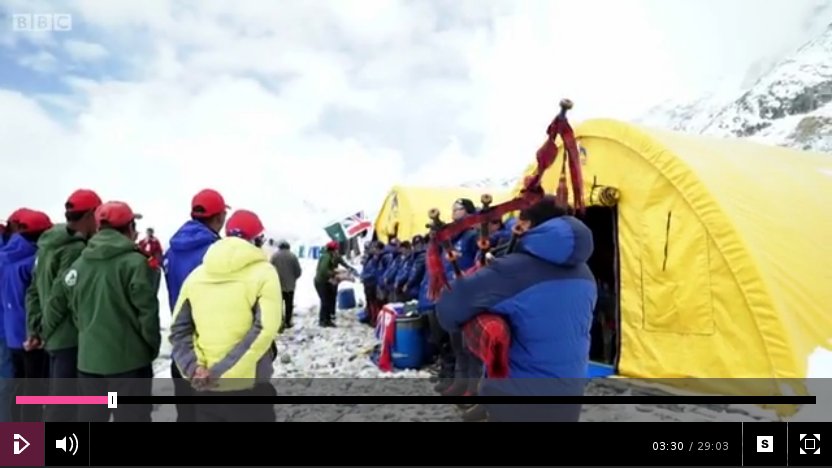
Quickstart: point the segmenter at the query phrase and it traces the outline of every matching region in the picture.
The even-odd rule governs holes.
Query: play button
[[[44,440],[45,428],[43,423],[0,423],[0,466],[43,466],[45,459]]]
[[[25,451],[31,444],[21,435],[16,433],[14,435],[14,447],[13,451],[14,455],[19,455]]]

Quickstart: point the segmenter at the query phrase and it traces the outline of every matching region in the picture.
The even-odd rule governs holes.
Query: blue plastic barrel
[[[353,288],[345,288],[338,291],[337,303],[340,310],[345,310],[352,309],[356,307],[356,300],[355,293]]]
[[[424,363],[425,353],[424,329],[427,327],[423,316],[417,315],[415,316],[401,316],[397,317],[395,326],[396,330],[395,336],[395,340],[392,351],[392,359],[394,367],[401,369],[420,369]]]

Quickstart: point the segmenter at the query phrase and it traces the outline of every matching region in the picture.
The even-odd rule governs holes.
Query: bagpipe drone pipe
[[[559,152],[557,136],[564,147],[560,176],[556,194],[556,203],[568,206],[568,191],[567,176],[571,181],[574,211],[584,213],[584,188],[578,149],[573,130],[567,119],[566,112],[574,106],[568,98],[560,101],[560,111],[547,128],[547,138],[536,153],[536,164],[535,171],[524,179],[522,188],[517,196],[505,202],[492,206],[492,197],[486,194],[481,197],[482,210],[450,223],[440,220],[438,208],[431,209],[428,214],[432,222],[427,226],[430,230],[429,241],[426,256],[426,272],[429,276],[427,294],[431,300],[436,301],[443,291],[451,287],[445,272],[442,255],[450,262],[456,277],[464,276],[485,265],[491,247],[488,234],[488,226],[490,222],[502,219],[507,213],[519,211],[528,208],[542,199],[545,194],[542,184],[543,173],[555,164]],[[480,260],[475,267],[464,273],[457,262],[458,253],[454,251],[451,242],[457,235],[479,225],[478,246],[480,250]],[[512,229],[512,238],[507,247],[509,253],[514,246],[520,233],[518,229]]]

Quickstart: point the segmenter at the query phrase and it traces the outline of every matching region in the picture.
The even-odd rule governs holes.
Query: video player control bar
[[[832,443],[832,423],[685,423],[675,422],[617,423],[458,424],[446,423],[361,423],[339,422],[299,423],[289,426],[269,423],[4,423],[0,426],[0,466],[266,466],[359,465],[381,460],[384,464],[435,465],[441,449],[441,463],[447,465],[534,465],[751,466],[832,466],[832,447],[822,447]],[[325,446],[325,450],[306,451],[297,449],[308,444]],[[546,440],[543,444],[533,442],[532,436]]]

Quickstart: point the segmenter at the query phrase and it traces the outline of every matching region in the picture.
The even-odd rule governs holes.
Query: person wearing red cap
[[[212,245],[205,254],[204,262],[189,275],[182,287],[170,329],[170,337],[174,364],[195,389],[208,394],[231,395],[275,395],[274,389],[268,381],[273,371],[272,364],[276,354],[274,342],[282,321],[282,300],[279,276],[261,250],[264,240],[264,228],[256,213],[239,209],[229,218],[226,227],[226,237]],[[196,421],[275,421],[273,404],[266,403],[246,405],[196,405]]]
[[[87,189],[78,189],[69,196],[65,203],[65,223],[58,224],[45,232],[39,239],[33,281],[27,292],[27,323],[28,339],[26,345],[29,349],[44,347],[49,357],[50,395],[69,395],[76,394],[78,332],[73,322],[68,317],[60,324],[48,343],[43,343],[42,337],[43,305],[49,302],[55,280],[63,275],[80,255],[88,239],[98,230],[94,212],[102,203],[100,198],[94,191]],[[75,421],[77,417],[77,407],[69,405],[47,405],[44,416],[47,421]]]
[[[355,275],[358,275],[357,271],[344,260],[341,255],[339,250],[340,244],[336,241],[330,241],[326,245],[320,257],[318,262],[314,284],[320,300],[319,315],[319,326],[324,327],[334,327],[337,296],[337,269],[339,265],[345,267]]]
[[[38,347],[32,348],[25,346],[27,342],[26,323],[26,292],[32,281],[32,272],[34,268],[37,251],[37,241],[44,232],[52,227],[51,221],[45,213],[25,208],[12,216],[16,232],[0,253],[0,289],[2,297],[3,326],[6,344],[11,352],[14,370],[14,376],[18,381],[18,392],[24,392],[28,394],[42,394],[39,383],[48,376],[48,360],[44,351]],[[18,416],[19,420],[36,421],[42,419],[42,406],[31,406],[23,409]]]
[[[201,264],[208,248],[220,238],[219,234],[225,224],[228,207],[220,192],[210,189],[204,189],[192,197],[190,219],[171,236],[169,251],[164,254],[163,262],[170,310],[174,310],[182,285],[189,274]],[[191,387],[182,377],[176,365],[171,365],[171,375],[173,379],[175,396],[184,397],[192,395]],[[195,422],[194,405],[176,404],[177,422]]]
[[[125,202],[110,201],[96,208],[95,217],[100,230],[91,238],[79,257],[58,281],[43,316],[42,333],[47,344],[53,339],[60,323],[70,314],[78,329],[78,372],[81,395],[102,395],[113,391],[126,396],[149,396],[152,390],[153,362],[158,355],[161,341],[157,292],[159,272],[152,267],[152,263],[138,248],[135,243],[137,237],[136,220],[141,219]],[[107,421],[112,410],[114,421],[151,421],[152,404],[127,404],[111,410],[102,405],[87,405],[79,408],[80,421]]]

